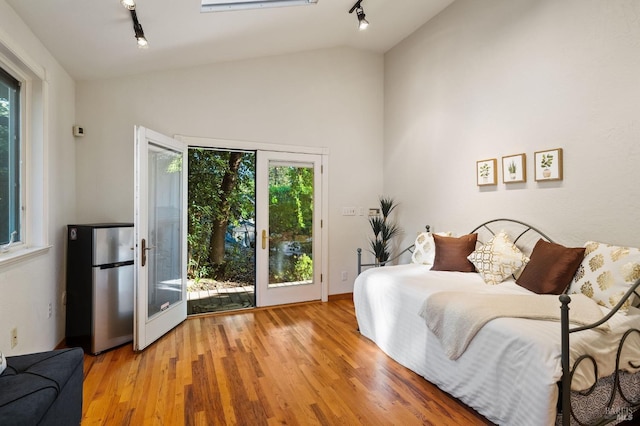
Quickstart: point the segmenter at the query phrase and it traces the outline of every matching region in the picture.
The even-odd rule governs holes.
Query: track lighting
[[[135,36],[139,48],[148,48],[148,42],[144,35],[142,27],[137,18],[136,12],[134,7],[134,9],[129,9],[132,17]]]
[[[367,28],[369,24],[369,23],[365,18],[365,14],[363,9],[361,5],[362,0],[358,0],[349,11],[350,14],[356,11],[357,16],[358,20],[358,26],[359,30],[363,30]]]
[[[135,0],[120,0],[121,4],[127,9],[129,10],[132,18],[135,37],[139,48],[148,48],[148,42],[144,35],[143,29],[137,18]]]
[[[123,6],[128,9],[131,10],[135,9],[135,1],[133,0],[122,0],[120,1]]]

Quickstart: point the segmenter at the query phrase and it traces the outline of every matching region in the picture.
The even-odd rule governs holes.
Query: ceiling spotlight
[[[126,8],[129,10],[134,10],[135,8],[135,1],[133,0],[120,0],[121,4]]]
[[[148,48],[148,42],[144,35],[143,29],[137,18],[136,10],[135,9],[130,9],[131,16],[133,21],[133,27],[138,46],[140,48]]]
[[[367,28],[369,24],[369,23],[365,18],[365,14],[363,9],[361,5],[362,0],[358,0],[349,11],[350,14],[356,11],[357,16],[358,20],[358,26],[359,30],[363,30]]]
[[[138,47],[143,49],[148,48],[148,42],[144,36],[143,34],[139,36],[136,36],[137,42]]]

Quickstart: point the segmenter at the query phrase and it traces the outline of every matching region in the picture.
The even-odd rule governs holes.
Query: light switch
[[[356,214],[356,208],[354,207],[343,207],[342,210],[342,215],[345,216],[355,216]]]

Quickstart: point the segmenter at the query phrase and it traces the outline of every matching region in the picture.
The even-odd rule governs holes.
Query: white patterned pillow
[[[504,231],[501,231],[484,245],[477,249],[468,256],[468,260],[472,262],[487,284],[499,284],[510,276],[518,272],[529,262],[529,258],[520,251]]]
[[[3,353],[0,350],[0,375],[6,369],[7,363],[6,364],[6,359]]]
[[[617,304],[635,281],[640,278],[640,249],[616,246],[592,241],[588,241],[585,245],[585,256],[575,275],[568,294],[576,294],[581,293],[591,298],[599,304],[606,307],[611,308]],[[632,297],[619,310],[625,312],[633,302]]]
[[[420,232],[417,237],[414,244],[414,249],[411,260],[413,264],[433,265],[435,257],[435,245],[433,237],[430,232]],[[436,235],[447,236],[451,236],[451,232],[440,232]]]

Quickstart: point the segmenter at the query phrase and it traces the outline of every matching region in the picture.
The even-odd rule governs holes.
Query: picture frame
[[[534,163],[535,181],[555,181],[563,179],[563,152],[562,148],[534,152]]]
[[[497,184],[497,158],[477,161],[476,167],[477,183],[478,186],[495,185]]]
[[[508,184],[526,182],[526,154],[522,153],[502,157],[502,167],[503,183]]]

